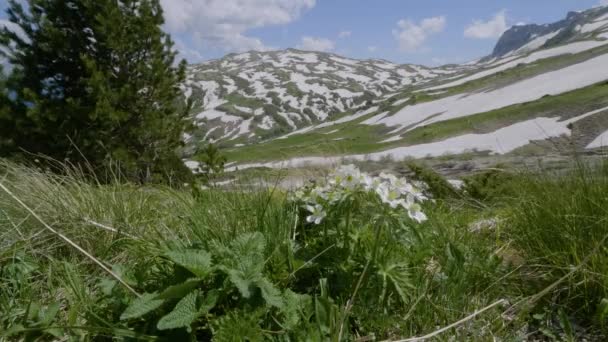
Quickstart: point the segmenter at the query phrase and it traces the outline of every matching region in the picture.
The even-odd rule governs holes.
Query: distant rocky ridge
[[[569,12],[566,19],[550,24],[539,25],[535,24],[523,25],[516,25],[511,28],[502,35],[495,47],[491,57],[503,57],[518,51],[524,53],[526,49],[530,51],[542,48],[547,48],[574,41],[592,37],[594,32],[601,26],[608,25],[608,6],[591,9],[580,12]]]

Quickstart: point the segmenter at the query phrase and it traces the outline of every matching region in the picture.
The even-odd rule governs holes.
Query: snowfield
[[[608,131],[606,131],[599,136],[594,140],[587,146],[586,145],[586,149],[591,149],[603,147],[607,147],[608,145]]]
[[[480,72],[453,82],[425,89],[426,90],[436,90],[454,87],[504,71],[515,67],[521,64],[530,64],[540,60],[567,54],[574,54],[582,52],[607,44],[607,41],[581,41],[562,46],[541,51],[535,52],[526,57],[517,58],[517,56],[512,56],[492,63],[492,65],[500,63],[505,63],[493,68]]]
[[[368,160],[377,161],[387,157],[397,160],[408,158],[421,158],[460,154],[473,151],[488,152],[495,154],[505,154],[527,145],[534,141],[540,141],[563,136],[570,136],[571,132],[568,126],[588,117],[608,110],[606,107],[579,116],[568,120],[560,121],[560,118],[537,118],[513,124],[490,133],[480,134],[468,134],[447,139],[441,141],[395,148],[379,152],[363,155],[354,155],[327,157],[308,157],[294,158],[289,160],[263,163],[254,163],[235,166],[231,170],[238,168],[239,170],[257,167],[278,168],[292,168],[313,165],[329,165],[338,164],[344,160],[363,161]],[[604,146],[608,146],[608,132],[605,132],[586,148],[592,148]],[[399,141],[399,137],[393,137],[382,142]]]
[[[490,111],[516,104],[537,100],[546,95],[555,95],[588,86],[608,79],[608,55],[603,55],[584,62],[518,82],[499,89],[485,92],[456,95],[425,103],[406,107],[394,115],[378,120],[378,124],[383,124],[391,126],[409,127],[409,130],[428,124]]]

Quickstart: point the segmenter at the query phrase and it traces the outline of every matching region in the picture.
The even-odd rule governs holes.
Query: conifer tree
[[[14,69],[7,80],[7,92],[11,105],[10,113],[0,118],[10,129],[11,153],[20,150],[47,155],[59,160],[69,159],[72,163],[86,161],[96,166],[118,165],[121,171],[132,179],[147,181],[170,168],[184,169],[175,152],[180,146],[189,108],[181,102],[179,86],[185,76],[185,62],[175,63],[176,54],[170,36],[162,31],[163,13],[158,0],[27,0],[27,7],[11,0],[8,11],[9,20],[22,30],[3,29],[0,33],[1,50]]]

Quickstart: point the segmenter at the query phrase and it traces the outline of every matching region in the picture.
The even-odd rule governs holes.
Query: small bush
[[[409,169],[414,173],[413,178],[423,182],[427,185],[431,194],[437,199],[441,199],[460,198],[461,196],[458,190],[453,187],[444,177],[430,168],[415,162],[411,161],[406,164]]]
[[[479,172],[471,176],[466,177],[462,180],[464,181],[463,192],[475,199],[481,201],[491,201],[511,196],[517,196],[516,191],[513,190],[515,185],[513,182],[517,179],[517,176],[510,171],[504,168],[500,165],[497,166],[489,170]]]

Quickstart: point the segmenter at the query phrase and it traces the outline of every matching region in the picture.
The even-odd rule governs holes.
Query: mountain
[[[553,24],[516,26],[504,33],[491,55],[469,63],[432,68],[418,65],[400,65],[382,60],[354,60],[331,54],[293,50],[232,54],[221,59],[190,66],[187,82],[183,85],[184,97],[195,103],[192,119],[198,127],[186,136],[186,157],[193,155],[199,143],[213,141],[221,146],[234,167],[279,166],[330,163],[341,159],[370,160],[435,157],[451,154],[546,155],[574,148],[582,151],[608,145],[608,8],[595,8],[587,11],[569,13],[566,19]],[[195,169],[196,163],[188,162]]]
[[[541,48],[546,48],[563,44],[579,40],[592,38],[596,34],[600,28],[608,26],[608,7],[599,7],[586,11],[568,13],[566,19],[550,24],[539,25],[535,24],[514,26],[504,33],[498,42],[491,56],[492,57],[503,57],[511,54],[532,51]]]
[[[285,51],[232,54],[221,59],[190,66],[188,70],[188,76],[183,88],[186,99],[192,99],[194,103],[194,119],[197,125],[203,128],[195,138],[223,142],[227,144],[249,143],[274,137],[335,118],[344,113],[355,110],[369,108],[373,102],[408,85],[422,84],[431,79],[456,72],[455,68],[434,69],[416,65],[398,65],[382,60],[359,61],[325,53],[309,52],[290,49]]]

